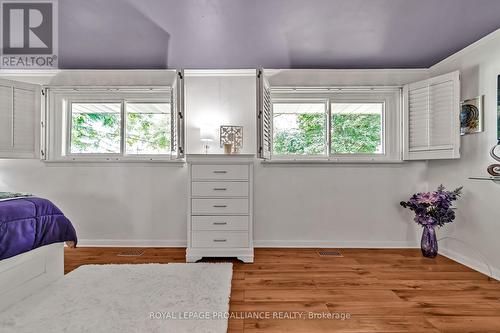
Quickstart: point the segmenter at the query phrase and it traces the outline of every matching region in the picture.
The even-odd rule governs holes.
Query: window
[[[71,129],[70,154],[115,154],[120,153],[121,138],[121,103],[71,103]]]
[[[314,156],[326,154],[327,113],[326,112],[326,107],[324,102],[315,103],[311,102],[278,102],[273,104],[273,154],[278,155],[307,155]]]
[[[122,103],[79,103],[71,102],[71,131],[70,154],[121,154],[122,131],[122,120],[121,113]],[[150,154],[170,154],[171,116],[170,103],[151,103],[125,103],[125,120],[126,130],[125,149],[126,153],[131,155]]]
[[[126,154],[167,154],[170,152],[171,140],[171,105],[168,103],[127,103],[126,106]]]
[[[181,157],[181,151],[178,142],[183,143],[183,118],[177,106],[179,97],[173,88],[166,88],[94,89],[83,88],[77,89],[51,88],[47,89],[48,101],[48,117],[47,139],[48,161],[115,161],[144,160],[148,161],[165,160]]]
[[[335,154],[384,154],[383,137],[384,139],[383,125],[384,103],[331,103],[331,152]]]
[[[288,102],[274,101],[273,106],[273,155],[298,155],[311,157],[328,155],[327,101],[309,102],[297,100]],[[383,140],[384,136],[383,125],[384,103],[334,103],[330,104],[331,115],[330,134],[330,154],[384,154]]]
[[[272,123],[271,127],[272,141],[270,158],[279,159],[322,159],[338,161],[401,161],[400,130],[401,88],[365,89],[345,89],[324,89],[316,91],[308,89],[271,88],[272,100]]]

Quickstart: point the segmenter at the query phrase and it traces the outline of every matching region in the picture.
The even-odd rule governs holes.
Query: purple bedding
[[[76,246],[77,238],[75,230],[71,223],[53,203],[45,199],[34,197],[29,197],[4,201],[0,201],[0,260],[8,258],[31,250],[49,244],[66,241],[74,241]]]

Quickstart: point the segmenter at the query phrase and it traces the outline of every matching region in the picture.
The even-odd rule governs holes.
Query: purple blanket
[[[31,250],[49,244],[66,241],[72,241],[77,242],[77,238],[75,230],[71,223],[55,205],[48,200],[34,197],[16,199],[4,201],[0,201],[0,260],[8,258]]]

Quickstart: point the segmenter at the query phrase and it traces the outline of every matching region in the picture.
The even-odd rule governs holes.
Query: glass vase
[[[432,226],[426,225],[428,226],[424,226],[422,235],[421,244],[421,250],[424,257],[433,258],[437,257],[438,249],[438,244],[435,230],[434,226]]]

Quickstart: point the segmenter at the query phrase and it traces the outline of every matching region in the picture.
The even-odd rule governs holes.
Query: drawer
[[[199,248],[247,248],[249,244],[248,237],[248,232],[239,232],[207,231],[196,231],[192,233],[192,247]]]
[[[197,214],[201,215],[206,214],[218,215],[223,214],[248,214],[249,206],[248,199],[235,199],[231,198],[223,199],[208,199],[192,199],[192,214]]]
[[[192,222],[192,230],[195,231],[248,231],[249,217],[247,216],[192,216],[191,220]]]
[[[198,165],[194,164],[196,165],[192,165],[192,179],[195,180],[249,180],[249,165]]]
[[[222,197],[248,197],[248,182],[220,182],[192,182],[192,196]]]

